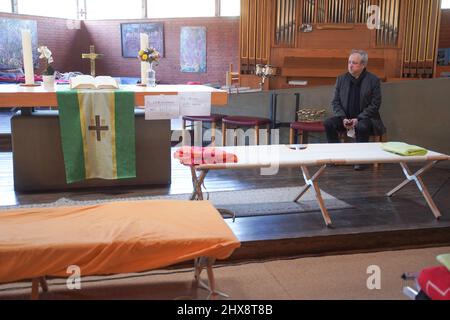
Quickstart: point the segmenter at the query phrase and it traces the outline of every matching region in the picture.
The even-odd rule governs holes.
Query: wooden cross
[[[94,78],[95,76],[95,60],[100,58],[104,55],[95,53],[95,50],[94,45],[90,45],[90,53],[83,53],[82,56],[83,59],[90,59],[90,64],[91,74]]]
[[[101,141],[101,131],[108,131],[110,127],[106,126],[101,126],[100,116],[96,114],[95,119],[95,126],[90,125],[87,130],[96,131],[97,139],[97,141]]]

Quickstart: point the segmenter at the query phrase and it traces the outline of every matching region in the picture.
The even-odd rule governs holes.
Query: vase
[[[151,87],[155,87],[156,85],[156,73],[154,69],[153,68],[153,62],[148,64],[150,65],[149,66],[147,72],[147,86]]]
[[[43,84],[45,88],[50,88],[54,87],[55,83],[55,76],[53,75],[44,75],[42,76],[43,80]]]

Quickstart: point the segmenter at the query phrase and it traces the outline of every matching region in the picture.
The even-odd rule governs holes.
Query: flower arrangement
[[[40,46],[37,50],[40,54],[39,59],[46,59],[46,66],[43,72],[43,75],[54,75],[55,71],[52,65],[50,64],[53,62],[52,53],[46,46]]]
[[[143,62],[150,62],[148,63],[158,62],[160,57],[160,54],[155,48],[151,47],[144,50],[140,50],[138,56],[139,60]]]

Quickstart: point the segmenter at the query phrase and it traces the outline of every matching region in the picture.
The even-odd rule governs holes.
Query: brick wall
[[[55,69],[62,72],[79,70],[81,67],[81,59],[79,59],[81,50],[79,41],[77,41],[81,34],[81,30],[73,29],[69,29],[67,24],[73,20],[34,16],[10,14],[6,13],[0,13],[0,18],[22,19],[31,20],[37,20],[38,45],[45,45],[52,51],[54,59],[54,64]],[[35,72],[40,75],[42,67]]]
[[[221,18],[194,18],[164,19],[165,57],[161,59],[160,65],[156,68],[157,72],[157,79],[165,83],[184,83],[188,81],[213,82],[224,83],[229,63],[233,63],[236,69],[238,65],[239,31],[239,18],[219,17]],[[104,53],[105,57],[97,62],[97,73],[109,74],[113,76],[132,76],[139,77],[139,64],[135,58],[121,58],[120,29],[120,23],[133,22],[142,22],[142,20],[122,20],[82,21],[79,29],[70,29],[67,25],[68,20],[62,19],[35,16],[0,13],[0,18],[15,18],[36,20],[38,31],[38,43],[46,45],[52,50],[55,61],[54,65],[57,70],[62,72],[73,71],[81,71],[89,74],[89,61],[81,59],[81,52],[89,52],[89,45],[94,43],[97,52]],[[207,30],[207,73],[201,74],[180,72],[179,53],[180,30],[181,26],[205,26]],[[442,11],[439,44],[439,48],[450,48],[450,8]],[[147,20],[156,22],[162,20]]]
[[[439,44],[439,48],[450,48],[450,9],[443,9],[442,11],[441,20],[440,35]]]
[[[238,64],[239,32],[239,18],[218,17],[214,18],[183,18],[159,20],[144,20],[148,22],[164,22],[164,48],[165,56],[160,60],[159,64],[155,69],[157,73],[157,80],[169,84],[179,84],[191,81],[225,83],[225,74],[231,62],[237,68]],[[105,54],[104,58],[98,62],[98,74],[107,73],[114,76],[121,76],[140,77],[140,65],[137,58],[122,58],[121,53],[121,44],[120,23],[143,22],[134,20],[103,20],[101,21],[84,21],[85,29],[82,34],[83,38],[81,42],[88,48],[89,43],[95,44],[97,52]],[[204,26],[207,30],[207,73],[186,73],[180,72],[180,29],[184,26]],[[82,71],[87,72],[86,67]]]
[[[122,58],[121,53],[121,45],[120,24],[132,22],[164,22],[164,37],[165,57],[161,59],[159,65],[155,69],[157,73],[157,80],[169,84],[178,84],[190,81],[209,82],[219,82],[225,85],[225,74],[231,62],[237,70],[238,62],[239,38],[239,17],[184,18],[157,20],[116,20],[82,21],[79,29],[69,29],[66,24],[72,20],[34,16],[0,13],[0,18],[17,18],[33,20],[37,20],[38,38],[38,43],[46,45],[52,50],[55,62],[54,66],[59,72],[78,71],[89,74],[89,60],[81,60],[81,54],[89,52],[89,45],[94,44],[97,52],[104,53],[104,57],[96,62],[96,70],[98,75],[103,74],[114,76],[140,77],[140,65],[137,58]],[[180,29],[184,26],[204,26],[207,30],[207,73],[180,73],[180,63],[179,59],[180,47]]]

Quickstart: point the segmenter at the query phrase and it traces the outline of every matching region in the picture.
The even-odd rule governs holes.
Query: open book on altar
[[[70,79],[70,88],[73,89],[115,89],[120,88],[116,80],[110,76],[100,76],[94,77],[90,75],[80,75]]]

